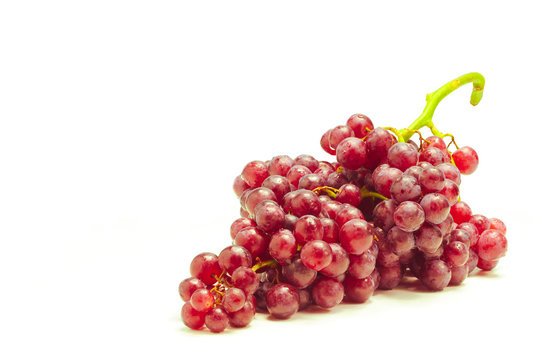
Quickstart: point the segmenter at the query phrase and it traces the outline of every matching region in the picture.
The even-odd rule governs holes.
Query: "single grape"
[[[298,188],[299,182],[302,177],[308,174],[312,173],[308,167],[301,165],[295,165],[291,167],[286,176],[287,179],[290,183],[292,185],[296,188]]]
[[[418,201],[421,195],[421,188],[417,181],[415,177],[403,174],[394,180],[390,188],[390,194],[392,199],[398,203],[405,201]]]
[[[405,232],[398,227],[394,225],[389,231],[387,235],[387,240],[389,245],[389,249],[395,253],[400,256],[408,252],[415,247],[415,241],[413,233],[409,232]]]
[[[268,169],[270,175],[277,175],[285,177],[292,166],[295,164],[293,159],[285,154],[280,156],[276,156],[271,159]]]
[[[424,285],[431,290],[439,291],[444,289],[450,282],[452,274],[449,266],[442,260],[435,259],[426,261],[422,269],[421,275],[421,279]]]
[[[269,252],[271,256],[281,263],[289,259],[293,258],[297,251],[297,247],[296,238],[290,230],[285,229],[281,229],[274,233],[271,237],[269,245]]]
[[[231,326],[236,327],[244,327],[248,325],[252,320],[255,314],[255,308],[252,301],[245,301],[244,306],[238,311],[229,314],[229,322]]]
[[[497,260],[505,255],[507,251],[507,240],[505,236],[502,232],[493,229],[489,229],[481,233],[477,244],[478,254],[481,259],[488,261],[493,261]]]
[[[445,153],[441,150],[435,147],[429,147],[422,151],[422,152],[419,157],[419,161],[422,162],[427,162],[434,166],[436,166],[442,163],[446,162],[446,157]]]
[[[445,184],[445,176],[442,170],[438,168],[434,167],[428,167],[423,169],[420,175],[419,181],[422,189],[424,193],[439,192],[444,188]]]
[[[321,277],[313,284],[311,293],[314,303],[319,306],[325,308],[331,308],[339,304],[342,300],[344,296],[344,288],[341,282],[334,278]]]
[[[373,235],[372,226],[364,220],[358,219],[354,219],[347,222],[340,228],[339,239],[341,245],[348,253],[358,255],[369,249],[372,245],[373,241]]]
[[[450,163],[442,163],[437,166],[437,168],[441,170],[444,174],[446,178],[454,182],[458,185],[462,184],[461,183],[461,175],[459,169],[454,165]]]
[[[205,252],[195,256],[190,265],[190,272],[192,276],[197,278],[204,282],[207,285],[213,285],[216,281],[215,276],[218,277],[222,271],[219,265],[218,258],[216,255],[208,252]]]
[[[315,240],[322,240],[324,231],[321,221],[319,218],[312,215],[306,215],[299,218],[299,219],[295,225],[293,233],[298,243],[302,245],[310,241]]]
[[[486,230],[490,229],[490,222],[488,218],[482,215],[472,215],[468,222],[473,224],[475,225],[477,229],[479,234],[483,233]]]
[[[374,292],[376,288],[374,279],[370,276],[363,278],[359,279],[352,276],[347,275],[343,283],[346,297],[349,300],[356,303],[362,303],[367,301]]]
[[[226,271],[227,273],[232,274],[234,270],[241,266],[248,267],[252,266],[252,258],[248,250],[241,246],[235,245],[230,246],[222,250],[218,257],[218,262],[221,269]]]
[[[269,290],[266,295],[266,305],[269,312],[271,314],[277,318],[284,319],[289,317],[298,311],[300,304],[300,297],[298,291],[291,285],[282,283],[278,283]]]
[[[335,220],[340,228],[347,222],[351,220],[358,219],[363,220],[364,218],[363,213],[358,208],[354,207],[349,204],[343,204],[342,207],[337,214],[335,218]]]
[[[282,274],[287,282],[297,288],[302,289],[307,287],[313,283],[316,278],[317,272],[305,266],[299,256],[290,263],[282,266]]]
[[[429,223],[424,223],[419,229],[416,233],[415,240],[416,245],[419,250],[425,253],[435,253],[438,249],[442,243],[443,237],[442,233],[438,227]]]
[[[242,290],[248,295],[254,294],[258,288],[260,280],[258,276],[251,268],[247,267],[240,267],[233,271],[232,278],[232,282],[233,286]]]
[[[290,192],[290,184],[287,178],[283,176],[279,175],[271,175],[263,181],[262,186],[271,190],[272,190],[276,197],[278,203],[281,203],[285,195]]]
[[[227,327],[229,322],[229,318],[227,313],[224,309],[219,307],[215,307],[208,312],[205,316],[205,324],[208,329],[212,332],[217,333],[224,331]]]
[[[337,215],[337,214],[342,208],[342,204],[337,201],[333,200],[329,200],[331,201],[322,202],[321,205],[321,209],[325,211],[326,211],[330,218],[331,219],[335,219]]]
[[[348,254],[339,244],[335,243],[329,243],[332,253],[332,260],[330,264],[324,268],[320,270],[320,273],[326,276],[331,277],[336,277],[346,272],[349,266],[350,262]]]
[[[311,172],[313,172],[318,168],[319,164],[318,160],[313,157],[313,156],[305,154],[304,154],[297,156],[295,159],[295,164],[307,167]]]
[[[336,149],[339,143],[343,140],[350,137],[354,137],[355,135],[353,130],[347,126],[342,125],[334,127],[329,134],[329,145],[331,148]]]
[[[368,276],[374,271],[376,264],[376,256],[373,251],[370,249],[358,255],[350,254],[349,257],[350,261],[349,266],[347,271],[350,276],[360,279]]]
[[[254,216],[256,206],[261,202],[267,200],[278,201],[273,191],[267,188],[263,187],[259,187],[251,191],[246,198],[246,204],[245,208],[251,216]]]
[[[181,317],[185,325],[190,328],[196,330],[202,328],[205,322],[205,317],[206,313],[197,311],[193,307],[190,302],[186,302],[183,306],[181,312]]]
[[[380,202],[378,205],[376,205],[373,211],[373,221],[376,226],[382,228],[386,233],[390,229],[395,225],[394,218],[394,214],[397,207],[394,200],[391,199]]]
[[[387,156],[388,162],[391,167],[396,168],[402,171],[406,171],[409,167],[417,165],[418,160],[418,152],[416,148],[410,144],[406,143],[397,143],[390,147]]]
[[[451,206],[450,213],[457,224],[461,224],[469,221],[470,217],[471,217],[472,213],[471,209],[468,204],[463,201],[458,201],[458,202]]]
[[[396,168],[389,167],[391,168],[386,168],[380,171],[380,173],[374,179],[374,184],[376,191],[387,198],[391,197],[390,190],[393,183],[398,177],[402,175],[402,171]]]
[[[358,169],[366,163],[367,159],[367,151],[365,142],[360,139],[354,137],[350,137],[343,140],[337,145],[336,151],[337,161],[344,167],[348,169]]]
[[[403,271],[401,266],[398,261],[397,263],[393,265],[388,267],[384,266],[379,266],[377,269],[380,275],[379,288],[386,290],[391,290],[399,285],[403,277]]]
[[[227,289],[222,299],[222,305],[226,311],[230,313],[238,311],[243,307],[246,301],[246,296],[244,292],[240,289],[234,287]]]
[[[241,174],[234,179],[233,188],[235,193],[237,197],[240,197],[244,191],[250,189],[250,187],[245,181],[242,177]]]
[[[370,158],[372,158],[379,161],[386,158],[389,149],[396,141],[394,137],[386,130],[378,127],[368,133],[366,137],[367,150]]]
[[[449,284],[449,285],[453,285],[456,286],[461,284],[467,277],[469,272],[469,268],[467,263],[464,264],[464,265],[456,267],[452,267],[451,270],[451,278]]]
[[[331,132],[334,129],[328,129],[322,136],[320,142],[320,144],[323,150],[327,152],[327,153],[331,155],[335,155],[336,153],[335,149],[330,147],[329,140],[329,136]]]
[[[339,190],[339,192],[336,198],[337,202],[345,203],[349,204],[355,207],[359,206],[361,200],[361,196],[360,189],[358,186],[351,184],[344,184]]]
[[[245,228],[250,227],[256,227],[257,225],[255,221],[251,219],[245,218],[240,218],[236,220],[235,220],[230,227],[230,234],[232,239],[236,239],[235,238],[238,232]]]
[[[190,299],[190,303],[195,310],[197,311],[206,313],[208,311],[213,307],[215,300],[213,294],[209,290],[205,289],[197,289],[192,295]]]
[[[445,220],[449,214],[450,210],[450,206],[445,196],[441,194],[435,193],[431,193],[424,196],[420,202],[421,207],[422,207],[425,214],[425,220],[433,224],[439,224]]]
[[[325,185],[326,179],[322,176],[317,174],[311,173],[313,174],[308,174],[303,176],[299,181],[298,186],[299,189],[303,189],[312,190]]]
[[[353,130],[354,136],[360,138],[364,138],[370,131],[374,129],[374,126],[370,118],[364,115],[360,114],[354,114],[348,119],[346,124],[349,128]]]
[[[242,172],[242,177],[247,184],[251,187],[260,187],[262,183],[269,175],[267,167],[264,162],[260,161],[250,161],[244,168]]]
[[[268,233],[272,233],[276,231],[281,228],[284,220],[285,214],[281,207],[275,203],[267,203],[260,207],[255,213],[255,220],[259,228]]]
[[[459,189],[458,185],[454,182],[446,178],[445,183],[445,184],[443,189],[439,191],[439,193],[445,196],[449,203],[451,207],[452,206],[458,202],[459,198]]]
[[[457,241],[453,241],[445,246],[443,256],[445,261],[452,267],[459,267],[464,265],[468,261],[469,253],[469,249],[463,242]]]
[[[331,263],[332,259],[332,252],[331,248],[329,244],[321,240],[313,240],[306,243],[302,248],[300,253],[300,257],[304,265],[313,270],[320,271]]]
[[[308,190],[297,190],[291,201],[291,210],[292,214],[298,217],[301,217],[305,215],[310,215],[319,216],[321,209],[321,204],[319,200],[317,195],[313,192]]]
[[[190,299],[190,298],[195,291],[199,289],[205,289],[206,285],[199,279],[195,277],[191,277],[182,281],[179,285],[179,293],[182,300],[186,302],[191,300]]]
[[[405,201],[400,204],[396,209],[393,216],[395,224],[403,231],[412,232],[418,230],[425,220],[424,210],[420,204],[410,201]]]
[[[490,229],[494,229],[499,231],[505,235],[506,235],[506,230],[507,230],[505,225],[504,222],[499,219],[495,218],[491,218],[489,219],[490,225]]]
[[[242,230],[238,233],[234,241],[235,245],[241,246],[248,250],[253,259],[263,255],[267,249],[269,240],[266,235],[263,231],[257,228],[250,227]]]
[[[466,146],[460,148],[453,153],[452,157],[456,166],[462,174],[468,175],[473,173],[477,169],[479,161],[478,154],[470,147]]]

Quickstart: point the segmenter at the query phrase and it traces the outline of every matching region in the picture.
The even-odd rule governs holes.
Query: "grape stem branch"
[[[428,127],[435,136],[443,137],[448,135],[440,132],[435,126],[432,120],[435,110],[441,100],[460,87],[469,83],[473,83],[473,90],[471,94],[471,98],[470,102],[474,107],[479,103],[483,95],[485,80],[481,74],[473,72],[461,76],[449,82],[437,90],[427,95],[426,99],[427,103],[421,115],[407,128],[397,131],[398,140],[401,142],[407,142],[415,132],[423,127]]]

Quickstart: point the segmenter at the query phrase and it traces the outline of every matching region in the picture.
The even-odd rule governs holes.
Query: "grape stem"
[[[275,266],[279,263],[275,260],[271,259],[263,262],[260,262],[253,266],[252,269],[255,272],[260,269],[266,266]]]
[[[434,112],[440,101],[458,88],[464,85],[473,82],[473,88],[470,102],[474,107],[479,103],[483,95],[485,80],[481,74],[473,72],[461,76],[449,82],[437,90],[427,95],[426,98],[427,103],[421,115],[407,128],[400,130],[396,133],[400,142],[407,142],[415,132],[423,127],[428,127],[435,136],[443,137],[447,135],[440,132],[435,126],[432,120]]]

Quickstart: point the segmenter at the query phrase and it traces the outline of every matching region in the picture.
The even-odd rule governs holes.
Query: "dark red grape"
[[[342,284],[336,278],[321,277],[313,284],[311,293],[314,303],[319,306],[325,308],[331,308],[339,304],[342,300],[344,296],[344,288]]]
[[[268,169],[264,162],[260,161],[252,161],[247,164],[244,168],[242,172],[242,177],[247,184],[251,187],[257,187],[261,186],[262,182],[269,176]]]
[[[252,269],[248,267],[240,267],[233,271],[232,278],[232,282],[233,286],[242,290],[248,295],[254,294],[258,288],[259,284],[259,278],[257,274],[252,271]]]
[[[191,277],[182,281],[179,285],[179,293],[182,300],[186,302],[191,300],[190,299],[190,298],[195,291],[199,289],[203,289],[206,287],[204,283],[199,279],[195,277]]]
[[[435,259],[426,261],[422,269],[421,275],[421,279],[424,285],[428,288],[432,290],[438,291],[443,289],[449,284],[452,275],[450,267],[442,260]]]
[[[497,260],[505,255],[507,251],[507,240],[504,234],[497,230],[491,229],[485,231],[481,233],[477,245],[477,252],[480,258],[487,261],[493,261]]]
[[[205,289],[197,289],[192,295],[190,299],[190,303],[194,309],[194,310],[205,313],[210,310],[213,306],[215,301],[213,294],[209,290]]]
[[[181,317],[184,324],[188,327],[192,329],[198,329],[202,328],[205,322],[205,317],[206,313],[197,311],[193,307],[190,302],[186,302],[183,306],[181,312]]]
[[[190,272],[192,276],[197,278],[204,282],[207,285],[213,285],[216,281],[215,276],[218,277],[222,271],[219,265],[218,261],[218,257],[214,254],[207,252],[198,255],[193,259],[190,265]]]
[[[403,231],[412,232],[417,230],[424,223],[425,219],[424,211],[421,205],[411,201],[405,201],[396,208],[393,216],[395,224]]]
[[[223,331],[227,328],[229,321],[228,315],[225,310],[219,307],[215,307],[208,312],[205,316],[205,325],[210,331],[215,333],[219,333]]]
[[[291,231],[286,229],[281,229],[272,235],[268,248],[269,248],[269,254],[274,258],[281,263],[289,259],[293,258],[297,251],[297,246],[296,239]]]
[[[218,257],[219,266],[228,273],[232,274],[234,270],[241,266],[248,267],[252,266],[252,258],[248,250],[241,246],[235,245],[230,246],[222,250]]]
[[[285,154],[280,156],[276,156],[271,159],[268,170],[270,175],[277,175],[285,177],[292,166],[295,164],[293,159]]]
[[[346,124],[349,128],[353,130],[355,136],[359,138],[364,138],[370,131],[374,129],[374,126],[371,120],[367,116],[360,114],[354,114],[348,119]]]
[[[284,319],[289,317],[298,311],[300,303],[300,299],[298,291],[291,285],[282,283],[278,283],[269,290],[266,295],[266,305],[269,313],[277,318]]]

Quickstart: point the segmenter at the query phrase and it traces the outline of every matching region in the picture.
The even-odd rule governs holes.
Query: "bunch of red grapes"
[[[378,289],[392,289],[398,286],[405,276],[418,278],[429,290],[441,290],[448,286],[459,285],[477,268],[486,271],[492,270],[507,251],[506,228],[501,220],[473,213],[465,201],[459,201],[461,176],[474,173],[478,165],[478,156],[471,147],[461,147],[451,154],[441,136],[420,137],[420,143],[400,142],[392,129],[376,128],[367,116],[355,114],[345,124],[329,130],[321,137],[321,146],[328,153],[336,156],[336,162],[319,161],[310,155],[301,155],[294,159],[285,155],[273,157],[270,161],[251,161],[234,181],[234,190],[241,202],[241,217],[231,224],[232,244],[218,254],[203,253],[196,256],[190,266],[191,277],[181,282],[179,292],[185,303],[182,309],[182,319],[188,328],[199,329],[205,325],[211,332],[220,332],[229,327],[243,327],[249,324],[257,311],[268,312],[276,318],[287,318],[311,305],[329,309],[344,301],[363,303]]]

